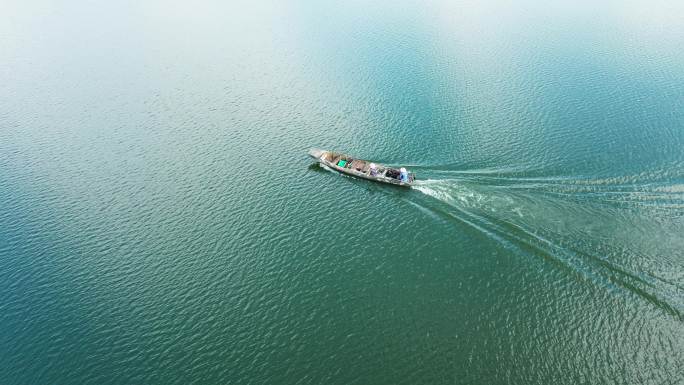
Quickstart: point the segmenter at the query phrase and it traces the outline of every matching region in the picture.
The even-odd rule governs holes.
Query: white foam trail
[[[499,202],[489,194],[482,194],[458,182],[459,180],[447,179],[441,180],[423,180],[418,183],[414,184],[413,189],[453,206],[474,208],[481,209],[485,208],[491,210],[502,203],[507,202]]]
[[[637,294],[679,319],[684,319],[684,309],[676,298],[681,289],[671,278],[638,269],[615,261],[610,253],[620,254],[632,246],[646,254],[655,240],[641,246],[630,242],[629,236],[613,229],[618,228],[632,229],[637,223],[640,227],[639,232],[652,234],[647,239],[666,239],[664,251],[677,250],[671,243],[680,238],[675,235],[681,228],[681,211],[684,207],[684,185],[680,183],[658,184],[653,182],[638,184],[612,184],[625,182],[619,178],[594,180],[563,178],[535,178],[539,183],[520,185],[521,179],[509,178],[513,184],[500,185],[482,184],[468,178],[458,179],[418,179],[411,188],[450,207],[424,203],[425,208],[446,217],[452,217],[482,232],[522,254],[532,253],[558,263],[579,276],[615,290],[621,288]],[[587,229],[587,217],[592,217],[591,223],[604,224]],[[647,204],[647,209],[634,213],[634,209]],[[668,215],[662,215],[653,208],[662,208]],[[607,202],[623,205],[605,208]],[[601,252],[596,252],[596,244],[601,246]],[[631,210],[618,210],[622,206]],[[568,242],[577,246],[567,247]]]

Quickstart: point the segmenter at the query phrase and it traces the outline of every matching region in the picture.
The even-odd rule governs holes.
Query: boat
[[[405,187],[409,187],[414,183],[415,177],[415,173],[408,173],[408,181],[405,182],[400,180],[400,169],[391,167],[361,159],[357,159],[342,153],[317,149],[311,149],[308,154],[315,159],[322,165],[341,173],[378,182],[390,184]],[[376,168],[371,168],[372,164]]]

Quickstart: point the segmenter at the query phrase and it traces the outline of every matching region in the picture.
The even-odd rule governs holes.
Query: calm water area
[[[0,384],[684,384],[684,3],[677,1],[269,1],[26,1],[3,1],[0,23]],[[404,165],[417,175],[416,186],[404,189],[343,176],[317,166],[306,153],[312,147],[337,150],[390,165]]]

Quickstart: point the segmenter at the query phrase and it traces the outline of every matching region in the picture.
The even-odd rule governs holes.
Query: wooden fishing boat
[[[416,174],[407,172],[407,177],[405,181],[402,181],[400,176],[401,172],[400,169],[390,167],[365,160],[353,158],[342,153],[317,149],[311,149],[308,154],[322,164],[335,171],[357,177],[404,187],[409,187],[413,184]]]

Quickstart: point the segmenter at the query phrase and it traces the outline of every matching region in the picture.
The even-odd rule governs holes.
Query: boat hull
[[[392,170],[392,169],[381,164],[377,164],[378,169],[383,170],[382,175],[372,175],[368,172],[359,171],[353,168],[343,167],[339,166],[336,162],[331,161],[327,159],[327,154],[333,154],[332,152],[318,149],[311,149],[308,154],[313,158],[317,160],[320,164],[325,166],[340,173],[381,183],[389,184],[401,187],[410,187],[413,183],[415,175],[410,173],[410,182],[402,182],[401,180],[384,175],[386,170]],[[356,161],[360,161],[366,163],[371,163],[365,160],[355,159]],[[333,153],[340,156],[345,157],[347,156],[343,154]]]

